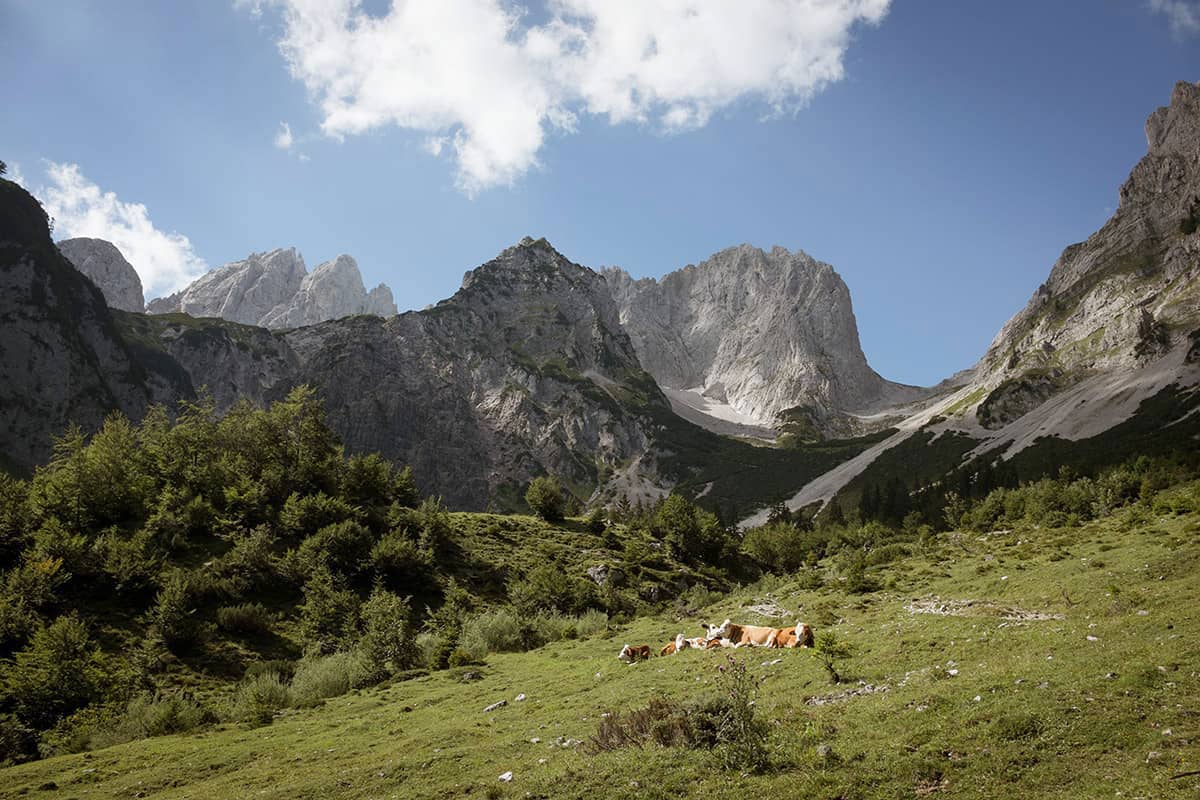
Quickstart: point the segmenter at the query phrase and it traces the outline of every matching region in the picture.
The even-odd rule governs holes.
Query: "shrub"
[[[217,614],[218,627],[227,632],[235,634],[260,636],[272,633],[273,618],[270,612],[260,603],[223,607],[218,609]]]
[[[326,656],[304,659],[298,665],[291,686],[291,699],[294,704],[300,706],[311,706],[324,699],[344,695],[352,689],[366,685],[370,678],[368,664],[359,652],[347,651]]]
[[[432,549],[423,549],[420,545],[406,530],[396,529],[385,534],[374,546],[370,555],[370,560],[377,575],[385,581],[388,585],[408,589],[424,588],[428,581],[434,562],[434,554]]]
[[[265,588],[277,574],[276,560],[273,551],[276,539],[266,526],[259,526],[250,532],[237,536],[231,548],[215,562],[211,574],[220,582],[224,594],[229,597],[241,597],[254,590]]]
[[[833,631],[825,631],[816,636],[815,651],[832,682],[836,684],[841,682],[842,662],[850,656],[851,652],[849,644],[840,639]]]
[[[586,611],[577,618],[576,623],[576,630],[580,638],[587,638],[598,634],[604,632],[608,629],[608,614],[603,611],[592,609]]]
[[[304,587],[305,602],[300,606],[300,636],[307,650],[318,655],[328,654],[340,649],[347,649],[356,636],[359,610],[359,599],[351,592],[343,588],[326,568],[317,568]]]
[[[37,740],[36,731],[24,723],[16,716],[6,713],[0,715],[0,766],[4,766],[24,762],[37,756]]]
[[[464,625],[460,646],[475,656],[481,658],[491,653],[523,651],[526,640],[522,622],[514,611],[508,608],[500,608],[487,611],[472,618]]]
[[[90,738],[89,746],[95,748],[106,747],[125,742],[157,736],[176,734],[193,730],[215,719],[211,713],[190,696],[172,692],[140,695],[132,699],[117,717],[95,729]]]
[[[448,647],[445,637],[429,632],[422,632],[416,636],[415,643],[418,653],[419,663],[430,669],[442,669],[447,665],[449,656],[453,649],[453,642]]]
[[[725,765],[727,769],[760,771],[769,765],[769,753],[767,747],[769,729],[766,723],[756,717],[755,704],[760,681],[748,672],[745,661],[727,655],[725,664],[719,666],[718,686],[727,705],[727,710],[722,720],[718,736]]]
[[[173,650],[183,648],[194,643],[200,631],[194,616],[189,576],[183,570],[177,569],[168,573],[156,598],[154,607],[151,612],[151,622],[165,644]]]
[[[22,722],[39,729],[49,728],[61,718],[90,703],[102,699],[111,682],[111,673],[101,651],[91,639],[83,622],[73,615],[57,618],[53,624],[37,631],[26,648],[17,653],[3,680],[4,693]]]
[[[312,495],[302,495],[294,493],[288,497],[279,515],[280,528],[289,537],[304,538],[336,523],[352,520],[355,516],[355,510],[344,500],[319,492]]]
[[[363,605],[361,610],[364,632],[359,644],[359,650],[364,662],[364,667],[372,681],[381,680],[389,675],[415,667],[420,655],[414,643],[414,632],[410,621],[411,611],[408,601],[393,593],[377,588]]]
[[[802,530],[788,523],[777,522],[747,531],[742,542],[743,550],[771,571],[782,574],[791,573],[799,569],[814,555],[818,558],[824,555],[826,540],[826,531]]]
[[[255,725],[265,725],[271,722],[276,712],[290,705],[291,695],[288,687],[277,672],[263,672],[243,679],[236,691],[233,702],[233,713],[235,719]]]
[[[355,576],[369,568],[374,538],[369,530],[355,521],[348,520],[321,528],[318,532],[306,538],[301,544],[295,556],[299,571],[302,575],[309,575],[321,568],[348,576]]]
[[[533,479],[525,495],[526,502],[535,514],[545,520],[553,522],[560,521],[564,518],[565,502],[561,488],[557,480],[551,477],[542,476]]]

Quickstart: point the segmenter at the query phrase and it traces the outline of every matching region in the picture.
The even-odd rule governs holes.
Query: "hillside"
[[[227,725],[13,767],[0,772],[0,797],[137,796],[175,798],[253,793],[263,797],[689,797],[801,796],[858,798],[909,797],[1191,797],[1200,785],[1195,711],[1200,695],[1195,669],[1200,620],[1195,604],[1200,524],[1194,483],[1187,503],[1135,505],[1083,526],[943,534],[868,572],[882,588],[851,594],[834,558],[825,558],[804,578],[767,578],[699,609],[643,619],[594,638],[551,644],[529,653],[489,655],[487,665],[424,676],[328,701],[317,709],[284,711],[263,729]],[[728,652],[692,652],[626,667],[613,657],[623,642],[660,643],[680,630],[699,632],[700,621],[761,620],[746,608],[770,602],[792,611],[850,644],[851,655],[838,664],[845,685],[834,685],[809,651],[741,651],[734,653],[761,682],[756,714],[769,722],[769,770],[759,774],[725,772],[718,751],[652,744],[596,753],[592,742],[603,715],[640,708],[659,695],[677,708],[713,696]]]

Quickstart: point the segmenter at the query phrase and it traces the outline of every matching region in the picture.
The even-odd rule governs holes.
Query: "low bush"
[[[234,719],[256,725],[265,725],[271,722],[276,712],[288,707],[291,703],[291,693],[288,686],[277,672],[263,672],[245,679],[239,684],[234,696],[232,712]]]
[[[341,652],[330,655],[302,660],[298,665],[290,689],[291,702],[298,706],[311,706],[324,699],[344,695],[352,689],[366,685],[370,676],[370,671],[364,658],[357,652]]]
[[[261,636],[271,633],[274,621],[272,615],[263,605],[257,603],[234,606],[222,607],[217,610],[217,622],[220,629],[229,633],[254,636]]]
[[[100,727],[92,734],[90,746],[96,749],[135,740],[190,731],[215,720],[215,716],[192,697],[178,693],[161,693],[150,695],[140,695],[134,698],[126,705],[125,709],[107,724]]]

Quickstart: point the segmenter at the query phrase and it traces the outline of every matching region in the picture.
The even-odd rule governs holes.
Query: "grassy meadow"
[[[0,798],[377,798],[812,797],[816,798],[1195,797],[1200,789],[1200,603],[1200,514],[1156,515],[1143,506],[1132,506],[1075,527],[939,533],[888,564],[870,568],[877,590],[849,594],[830,557],[798,578],[769,576],[726,595],[708,594],[705,605],[644,616],[586,638],[555,642],[527,652],[488,655],[486,663],[399,677],[307,708],[282,710],[265,726],[230,723],[0,769]],[[751,772],[727,768],[722,746],[596,746],[602,715],[634,711],[661,697],[672,707],[693,707],[723,690],[731,656],[758,682],[753,714],[767,725],[765,768]],[[785,612],[775,625],[791,625],[799,618],[848,645],[848,655],[834,661],[843,682],[834,684],[819,657],[810,650],[689,651],[628,666],[614,658],[623,643],[661,645],[680,630],[695,636],[702,621],[764,623],[774,619],[751,610]]]

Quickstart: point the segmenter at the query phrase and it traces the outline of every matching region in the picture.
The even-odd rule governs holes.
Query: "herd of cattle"
[[[657,655],[667,656],[689,648],[708,650],[723,647],[739,647],[752,646],[774,648],[812,647],[814,640],[812,628],[801,621],[792,627],[780,628],[734,624],[727,618],[721,625],[701,624],[705,629],[705,636],[688,638],[682,633],[662,647]],[[634,645],[625,644],[616,658],[628,664],[647,659],[652,655],[650,645]]]

